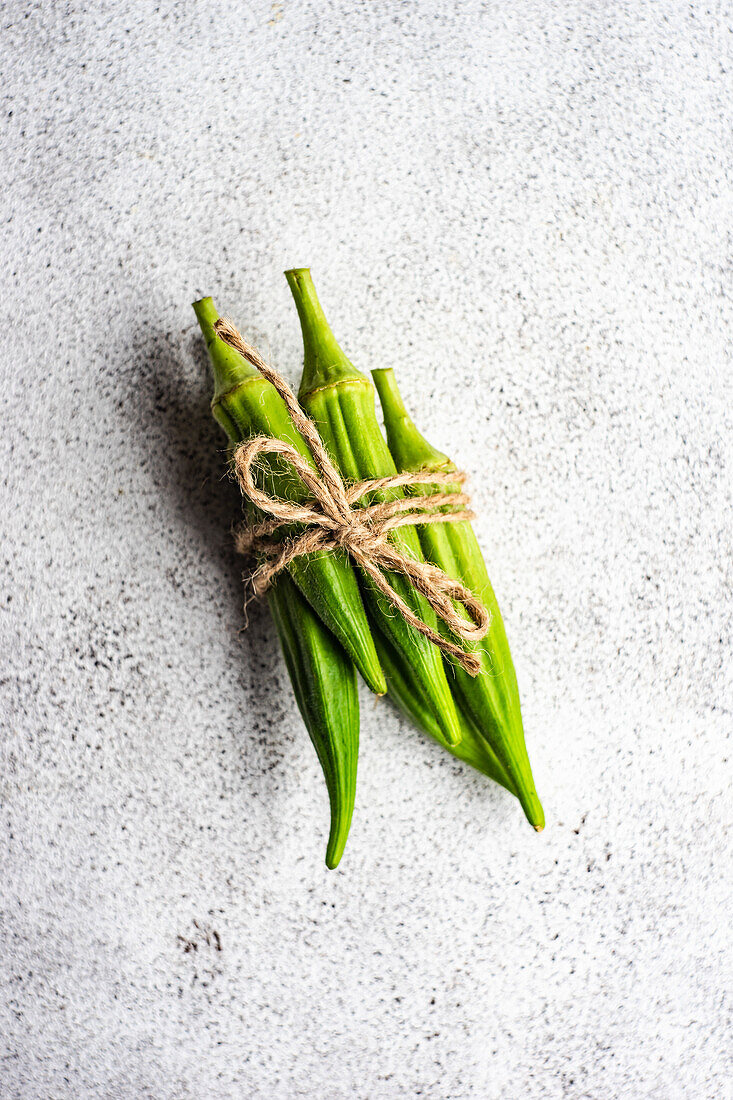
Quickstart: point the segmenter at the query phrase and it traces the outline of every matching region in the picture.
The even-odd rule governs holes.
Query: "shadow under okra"
[[[120,414],[126,421],[130,439],[140,452],[140,463],[159,493],[159,506],[169,514],[171,525],[182,529],[210,571],[210,579],[231,602],[232,618],[240,624],[236,647],[240,673],[228,683],[192,685],[192,689],[217,695],[227,691],[245,720],[230,730],[244,765],[239,771],[251,797],[269,804],[277,800],[277,768],[296,742],[299,718],[294,718],[296,732],[288,737],[284,725],[294,705],[272,620],[265,602],[253,601],[244,614],[243,559],[233,549],[232,527],[242,516],[241,493],[227,473],[226,439],[211,415],[212,382],[205,348],[193,328],[190,336],[177,343],[167,336],[151,337],[135,354],[136,369],[131,373],[128,398],[121,403]],[[212,604],[211,635],[227,628]],[[240,728],[246,724],[249,733],[243,737]],[[185,621],[174,627],[185,632]],[[190,363],[196,365],[193,378]]]

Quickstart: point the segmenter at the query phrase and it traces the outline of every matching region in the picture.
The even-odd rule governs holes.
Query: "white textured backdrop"
[[[0,943],[0,1096],[25,1100],[311,1098],[711,1100],[730,1094],[730,777],[727,740],[731,730],[731,213],[733,14],[728,3],[644,2],[187,2],[10,3],[2,3],[1,358],[3,562],[0,584],[2,852]],[[536,837],[511,802],[364,695],[358,812],[340,871],[325,871],[326,794],[264,609],[242,636],[240,567],[227,534],[238,500],[222,476],[221,438],[207,411],[210,379],[189,302],[207,292],[297,381],[300,332],[281,269],[309,264],[339,339],[358,366],[393,365],[424,433],[472,472],[479,528],[516,657],[531,755],[549,826]]]

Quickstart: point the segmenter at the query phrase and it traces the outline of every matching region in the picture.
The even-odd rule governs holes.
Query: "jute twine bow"
[[[471,676],[481,671],[479,657],[436,631],[415,614],[390,583],[384,571],[403,573],[454,635],[468,643],[480,640],[488,631],[491,616],[481,601],[467,588],[430,563],[415,560],[406,549],[396,547],[388,535],[401,526],[464,521],[475,517],[468,508],[469,498],[464,492],[435,492],[427,496],[406,496],[370,505],[356,506],[367,494],[383,490],[427,484],[446,486],[465,483],[466,475],[461,472],[402,473],[347,486],[331,460],[313,421],[306,415],[286,382],[242,337],[230,322],[220,317],[213,325],[219,337],[259,370],[283,398],[295,426],[308,445],[315,467],[289,443],[262,435],[239,445],[233,453],[234,470],[242,492],[256,507],[273,518],[239,528],[235,536],[238,552],[258,555],[263,559],[250,578],[255,597],[264,594],[278,573],[299,556],[321,551],[344,550],[407,622],[447,654],[455,658]],[[253,479],[258,458],[273,454],[289,462],[311,495],[304,503],[273,498],[259,488]],[[304,525],[306,530],[291,537],[272,538],[282,525]],[[469,618],[460,613],[455,604],[463,607]],[[438,511],[448,505],[456,511]]]

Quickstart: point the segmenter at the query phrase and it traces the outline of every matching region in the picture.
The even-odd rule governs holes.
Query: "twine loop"
[[[234,536],[238,552],[257,555],[261,559],[250,580],[255,597],[264,594],[279,572],[301,555],[343,550],[406,621],[474,676],[481,670],[478,656],[434,629],[415,614],[389,581],[388,573],[403,573],[455,636],[465,644],[479,641],[488,631],[491,616],[481,601],[464,585],[430,563],[416,560],[406,547],[396,547],[389,534],[403,526],[465,521],[474,518],[467,493],[450,489],[467,481],[465,473],[432,471],[402,473],[346,485],[329,456],[313,421],[308,417],[285,381],[242,337],[230,322],[219,318],[214,326],[218,336],[260,371],[284,400],[294,425],[307,444],[313,462],[289,443],[261,435],[239,445],[233,453],[233,469],[243,494],[269,518],[240,527]],[[309,492],[304,503],[275,498],[258,487],[255,477],[260,459],[272,455],[288,463]],[[418,485],[445,486],[446,490],[419,496],[402,496],[372,504],[361,503],[368,494]],[[297,526],[305,529],[283,537],[280,528]]]

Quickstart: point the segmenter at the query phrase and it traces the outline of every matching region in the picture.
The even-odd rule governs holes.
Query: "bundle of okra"
[[[359,739],[357,671],[376,695],[388,694],[411,721],[452,753],[513,793],[536,831],[543,829],[544,813],[535,789],[525,744],[517,683],[500,611],[470,521],[418,522],[439,494],[461,489],[456,465],[423,438],[406,412],[391,367],[371,371],[384,418],[386,442],[377,420],[373,384],[345,356],[328,325],[307,268],[285,272],[298,310],[304,342],[304,368],[297,399],[270,380],[272,371],[219,315],[211,298],[200,299],[193,306],[208,347],[215,383],[212,413],[227,434],[233,460],[249,440],[277,442],[284,453],[261,454],[253,467],[255,484],[292,508],[295,521],[313,511],[313,495],[302,477],[318,490],[320,483],[313,447],[294,423],[294,415],[310,439],[312,420],[329,459],[347,487],[377,480],[388,482],[360,493],[357,506],[373,513],[389,501],[392,513],[417,508],[417,522],[399,520],[388,535],[389,545],[406,558],[462,582],[488,612],[483,638],[463,643],[474,667],[456,658],[450,628],[406,573],[387,571],[390,589],[410,612],[402,615],[385,596],[379,574],[365,570],[343,545],[280,557],[286,566],[272,569],[267,594],[297,703],[323,769],[330,801],[331,821],[325,864],[334,869],[343,855],[354,809]],[[249,540],[255,545],[292,546],[292,534],[304,531],[303,524],[286,529],[264,519],[254,487],[244,505],[248,528],[265,532],[270,540]],[[446,504],[432,512],[447,514],[456,508]],[[299,476],[287,454],[304,469]]]

